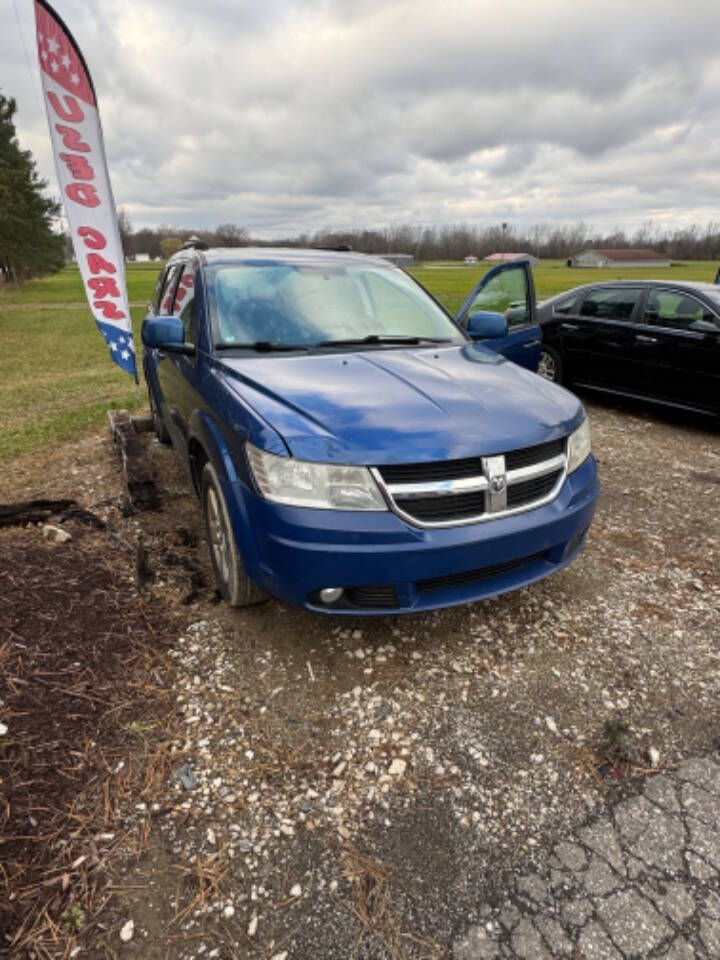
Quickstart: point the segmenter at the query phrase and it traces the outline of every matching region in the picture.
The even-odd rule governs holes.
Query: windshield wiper
[[[412,335],[388,335],[372,334],[365,337],[359,338],[335,339],[322,341],[315,344],[316,347],[343,346],[371,344],[404,344],[415,345],[423,343],[441,344],[454,342],[448,338],[436,338]]]
[[[305,344],[292,344],[275,341],[253,341],[255,342],[237,343],[223,342],[215,345],[215,350],[247,349],[251,349],[260,352],[306,351],[311,348]]]

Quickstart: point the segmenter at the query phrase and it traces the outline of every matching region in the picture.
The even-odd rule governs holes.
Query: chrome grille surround
[[[383,467],[371,467],[371,472],[391,510],[414,526],[425,528],[453,527],[489,521],[535,509],[552,501],[558,494],[567,476],[566,441],[563,441],[563,452],[527,466],[506,470],[506,454],[478,458],[479,471],[476,476],[442,480],[425,480],[417,482],[389,483],[384,480],[382,474]],[[417,500],[426,504],[434,498],[443,498],[442,504],[438,499],[438,507],[448,508],[452,498],[473,493],[482,495],[484,506],[483,511],[450,519],[431,520],[413,516],[412,501]],[[515,485],[547,477],[552,474],[557,474],[550,490],[539,498],[529,500],[513,507],[508,507],[508,494]]]

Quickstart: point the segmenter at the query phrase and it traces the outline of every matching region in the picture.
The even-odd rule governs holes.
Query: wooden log
[[[91,526],[97,529],[105,529],[106,525],[105,521],[97,515],[78,506],[75,500],[69,499],[52,500],[46,499],[37,499],[9,504],[0,504],[0,527],[21,526],[31,523],[42,523],[53,517],[59,517],[65,519],[74,519],[81,523]]]
[[[132,426],[135,433],[149,432],[153,430],[153,421],[151,416],[143,415],[145,416],[135,416],[131,417]]]
[[[126,410],[111,410],[108,414],[110,431],[121,461],[123,477],[131,505],[140,510],[154,510],[160,507],[160,497],[145,455],[145,450],[134,429],[132,419]]]

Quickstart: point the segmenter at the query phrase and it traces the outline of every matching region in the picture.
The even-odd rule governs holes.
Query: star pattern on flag
[[[36,3],[36,18],[38,22],[37,42],[41,68],[46,74],[67,91],[90,105],[95,107],[95,100],[90,79],[80,55],[71,38],[44,7]]]
[[[122,332],[120,328],[112,329],[106,326],[100,330],[107,343],[110,350],[112,359],[127,371],[134,375],[135,371],[135,351],[132,337]]]

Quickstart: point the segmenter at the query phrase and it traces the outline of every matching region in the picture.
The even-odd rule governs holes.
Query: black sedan
[[[706,283],[639,280],[588,284],[557,295],[537,306],[543,341],[538,373],[557,382],[720,415],[720,287]]]

